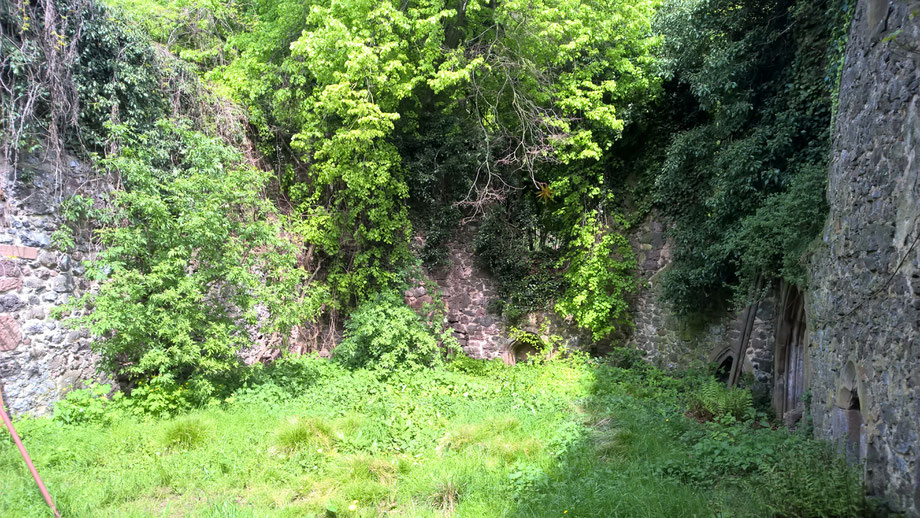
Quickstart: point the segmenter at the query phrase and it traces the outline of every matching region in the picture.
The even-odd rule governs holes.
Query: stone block
[[[8,313],[12,313],[18,311],[24,304],[22,300],[17,296],[13,294],[7,294],[0,297],[0,311]]]
[[[21,335],[19,325],[13,317],[9,315],[0,315],[0,351],[9,351],[17,348],[21,341]]]
[[[0,276],[5,277],[22,277],[22,272],[20,266],[16,260],[5,258],[0,258]],[[6,254],[0,254],[1,256]]]
[[[14,257],[31,260],[37,258],[38,254],[38,249],[31,246],[22,246],[0,245],[0,255],[8,257]]]
[[[22,286],[22,282],[21,278],[11,278],[7,277],[5,278],[0,278],[0,292],[15,291],[19,290]]]

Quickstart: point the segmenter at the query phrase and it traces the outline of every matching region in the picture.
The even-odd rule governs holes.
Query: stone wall
[[[719,364],[735,354],[745,326],[744,312],[720,314],[703,322],[679,316],[661,296],[661,277],[671,260],[671,246],[666,237],[665,224],[653,213],[633,234],[632,242],[638,258],[640,281],[640,289],[632,301],[635,327],[628,341],[629,345],[645,351],[647,360],[667,370],[686,368],[695,361]],[[774,298],[770,297],[758,305],[750,340],[745,350],[743,371],[753,373],[759,390],[769,391],[773,380],[774,318]]]
[[[499,297],[495,279],[475,263],[473,244],[476,228],[473,224],[458,228],[448,244],[447,266],[431,269],[428,275],[436,284],[441,299],[445,304],[447,323],[453,330],[465,354],[474,358],[486,359],[501,358],[507,363],[513,363],[525,356],[526,352],[514,350],[516,345],[508,338],[511,324],[502,316],[490,311],[489,303]],[[544,341],[551,334],[562,336],[567,347],[576,348],[587,347],[591,342],[589,334],[562,319],[551,310],[543,310],[524,315],[520,321],[513,323],[520,329],[535,334],[542,334]],[[412,307],[418,307],[433,300],[425,287],[420,286],[405,292],[405,300]]]
[[[28,158],[22,162],[15,175],[9,167],[0,166],[3,212],[0,218],[0,380],[9,409],[13,414],[44,413],[50,410],[50,405],[80,381],[96,377],[88,334],[66,329],[49,315],[51,309],[88,289],[81,260],[90,252],[83,244],[70,254],[59,253],[52,248],[51,235],[60,226],[59,200],[76,192],[87,193],[100,181],[79,161],[65,159],[63,171],[58,174],[52,164]]]
[[[838,439],[853,457],[865,458],[869,492],[885,497],[896,511],[920,517],[920,246],[917,242],[920,235],[920,65],[920,2],[859,0],[850,34],[841,84],[828,192],[831,210],[823,236],[823,245],[812,259],[810,290],[805,300],[808,320],[806,372],[812,395],[811,407],[817,434]]]
[[[443,267],[434,269],[428,274],[437,284],[446,307],[447,320],[466,355],[475,358],[491,359],[498,357],[508,348],[507,337],[507,327],[500,317],[489,312],[489,302],[498,296],[495,282],[490,275],[475,264],[473,250],[473,238],[476,229],[471,225],[458,230],[448,244],[448,265]],[[422,286],[406,296],[430,297]],[[409,299],[410,305],[415,301]]]

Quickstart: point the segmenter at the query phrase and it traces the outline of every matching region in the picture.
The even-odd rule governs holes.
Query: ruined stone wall
[[[736,350],[745,325],[744,312],[720,315],[705,321],[698,321],[677,315],[669,304],[661,298],[661,275],[671,262],[671,246],[667,239],[664,222],[653,213],[633,234],[632,240],[639,264],[640,288],[632,302],[635,326],[627,344],[646,352],[646,358],[653,363],[668,370],[685,368],[695,361],[720,363]],[[770,297],[758,305],[750,340],[745,352],[744,371],[753,373],[758,390],[769,391],[772,384],[773,374],[774,324],[774,298]]]
[[[474,262],[473,245],[474,227],[470,226],[458,230],[448,244],[448,265],[432,270],[429,275],[434,279],[441,291],[442,298],[446,306],[447,320],[466,355],[475,358],[489,359],[500,357],[507,348],[507,327],[501,318],[488,311],[489,302],[498,296],[495,282],[488,273],[479,268]],[[412,298],[430,297],[423,287],[418,287],[414,292],[405,294]],[[410,305],[415,301],[409,299]]]
[[[896,511],[920,517],[920,247],[917,243],[920,227],[920,2],[859,0],[850,33],[841,83],[828,190],[830,211],[821,246],[812,259],[810,284],[806,299],[807,325],[806,383],[811,387],[811,408],[817,435],[837,438],[853,456],[865,458],[869,492],[885,497]]]
[[[448,244],[447,266],[432,269],[427,275],[436,282],[440,298],[445,304],[447,323],[453,330],[465,354],[470,357],[484,359],[502,358],[506,363],[514,363],[517,359],[509,334],[511,323],[505,318],[490,311],[490,302],[497,300],[499,295],[495,279],[475,263],[473,244],[476,228],[473,224],[458,229]],[[591,344],[590,336],[548,309],[524,315],[520,321],[512,324],[525,331],[536,334],[543,332],[542,339],[547,339],[549,334],[563,337],[566,347],[581,348]],[[418,286],[404,293],[407,304],[416,308],[433,301],[432,296],[424,286]]]
[[[12,168],[0,166],[0,193],[3,210],[0,220],[0,380],[9,409],[13,414],[44,413],[76,383],[97,377],[87,333],[67,329],[48,315],[52,308],[66,302],[89,288],[81,262],[90,252],[85,242],[69,253],[62,253],[52,248],[51,235],[61,224],[59,209],[61,199],[77,192],[86,193],[92,191],[100,179],[81,163],[74,160],[64,160],[64,170],[56,174],[54,165],[34,158],[22,161],[14,176]]]

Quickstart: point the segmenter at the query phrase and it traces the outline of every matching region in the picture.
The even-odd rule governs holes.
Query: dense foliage
[[[310,317],[317,309],[298,306],[303,271],[297,267],[297,250],[291,242],[283,238],[269,204],[260,196],[265,174],[246,165],[238,151],[188,128],[184,122],[163,120],[152,130],[138,135],[116,128],[121,144],[119,151],[99,163],[119,174],[127,189],[116,192],[108,219],[112,222],[96,232],[103,249],[90,265],[89,277],[103,281],[99,289],[70,304],[75,308],[89,307],[90,311],[69,321],[72,326],[86,328],[100,339],[93,346],[100,353],[103,367],[132,381],[166,375],[179,383],[192,378],[199,385],[226,375],[240,362],[236,352],[252,343],[246,326],[255,324],[254,308],[259,303],[273,318],[262,322],[266,332],[277,330],[287,333],[292,323]],[[208,394],[209,387],[196,387]]]
[[[448,354],[457,354],[459,349],[451,329],[443,325],[441,314],[436,312],[425,322],[415,310],[406,305],[398,293],[389,291],[379,293],[364,303],[355,310],[346,324],[344,340],[335,349],[335,358],[349,366],[376,369],[386,372],[401,368],[412,368],[442,366]]]
[[[292,158],[281,172],[286,191],[304,222],[299,231],[324,266],[325,280],[339,307],[347,308],[394,282],[399,269],[406,264],[411,225],[409,207],[422,216],[420,225],[438,244],[458,219],[498,210],[505,203],[535,205],[537,187],[553,205],[542,209],[538,247],[526,233],[528,258],[535,248],[553,248],[557,257],[568,256],[561,269],[582,268],[595,261],[580,232],[587,222],[598,221],[604,198],[590,164],[596,162],[625,125],[621,110],[655,87],[650,26],[652,2],[599,3],[556,0],[535,5],[521,3],[365,2],[336,3],[264,2],[253,4],[253,28],[228,40],[240,57],[211,74],[248,107],[268,153]],[[572,290],[591,289],[590,302],[573,292],[559,308],[601,336],[611,329],[606,317],[622,317],[610,309],[621,307],[623,280],[612,284],[572,284]],[[630,262],[604,257],[621,272]],[[597,235],[621,230],[594,224]],[[439,142],[424,130],[449,138]]]
[[[695,122],[688,130],[677,132],[667,150],[656,184],[655,196],[664,213],[673,220],[672,236],[676,242],[674,264],[666,276],[666,294],[683,311],[708,309],[699,301],[720,302],[734,294],[738,300],[746,300],[759,276],[769,281],[781,278],[798,285],[804,284],[803,253],[820,232],[827,209],[824,193],[829,154],[831,116],[843,39],[852,8],[852,1],[800,2],[781,0],[761,2],[685,0],[667,2],[657,16],[657,27],[663,34],[663,53],[668,75],[674,78],[676,88],[686,88],[696,105],[686,115]]]
[[[413,260],[410,240],[414,232],[426,238],[418,253],[430,267],[447,267],[445,246],[466,222],[479,264],[495,275],[501,298],[489,308],[513,321],[526,312],[550,307],[602,340],[630,323],[627,296],[634,288],[635,259],[626,235],[654,203],[673,224],[674,263],[666,274],[665,293],[683,312],[746,299],[758,279],[803,283],[802,258],[827,212],[823,195],[836,67],[851,2],[695,0],[592,2],[580,0],[543,0],[539,2],[348,2],[273,0],[240,3],[199,0],[111,0],[112,13],[92,2],[45,2],[3,12],[3,83],[13,94],[3,112],[23,115],[5,128],[5,150],[31,149],[43,142],[79,142],[83,149],[101,153],[101,165],[127,180],[116,211],[90,206],[79,196],[64,203],[99,221],[108,286],[78,322],[104,338],[99,347],[111,370],[136,379],[168,374],[179,380],[228,368],[245,341],[244,317],[257,301],[271,307],[267,326],[284,333],[294,325],[339,313],[375,314],[374,304],[403,281]],[[169,354],[150,365],[139,360],[165,343],[180,344],[185,360]],[[146,326],[165,311],[177,319],[165,339]],[[251,149],[243,116],[214,90],[231,96],[244,105],[257,150]],[[166,311],[179,288],[189,302],[186,313]],[[410,343],[444,343],[431,328]],[[409,310],[393,299],[377,312],[404,314]],[[105,304],[107,289],[138,305]],[[248,162],[274,170],[269,176],[246,164],[228,146],[244,151]],[[45,61],[68,73],[52,77],[41,71]],[[71,15],[49,25],[41,10]],[[194,223],[176,216],[190,210],[202,219]],[[143,276],[163,274],[170,282],[149,282]],[[147,225],[170,214],[172,226]],[[73,246],[73,238],[57,233],[60,246]],[[190,235],[192,223],[214,232]],[[63,35],[59,46],[47,42],[50,33]],[[160,264],[159,254],[170,256],[171,270]],[[120,329],[133,320],[137,333]],[[57,101],[69,115],[50,108]]]

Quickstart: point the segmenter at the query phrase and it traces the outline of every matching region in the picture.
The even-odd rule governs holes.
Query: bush
[[[54,403],[54,420],[71,425],[96,424],[107,424],[111,422],[112,416],[111,409],[112,403],[106,396],[113,390],[110,384],[91,383],[87,388],[71,390],[62,400]],[[121,393],[115,393],[115,400],[121,399]]]
[[[102,164],[120,173],[129,190],[116,193],[109,225],[98,231],[103,249],[89,267],[90,277],[101,282],[100,289],[70,303],[69,309],[85,308],[88,312],[67,322],[74,328],[86,327],[95,335],[94,350],[101,355],[101,368],[131,384],[163,375],[176,384],[199,378],[191,388],[205,397],[241,363],[237,351],[251,344],[246,325],[256,324],[254,307],[257,301],[268,310],[269,318],[260,323],[269,328],[281,328],[305,315],[299,309],[314,306],[309,295],[298,301],[305,288],[300,283],[303,271],[297,268],[295,244],[281,238],[281,229],[260,191],[266,180],[264,173],[246,166],[240,153],[219,141],[189,129],[182,121],[160,121],[156,130],[137,135],[123,128],[115,128],[124,145],[117,155],[104,160]]]
[[[829,445],[795,441],[785,445],[779,453],[774,464],[760,464],[758,474],[764,485],[770,487],[769,500],[764,505],[778,516],[817,517],[832,516],[865,516],[867,505],[858,466],[852,466]]]
[[[470,358],[464,355],[459,355],[448,365],[451,371],[468,374],[475,376],[485,377],[489,376],[496,375],[507,367],[499,357],[491,360]]]
[[[450,353],[458,351],[459,347],[449,328],[440,329],[440,322],[426,324],[414,310],[406,305],[400,295],[393,291],[384,291],[359,306],[352,314],[345,326],[345,338],[335,350],[334,358],[351,368],[366,367],[387,371],[402,367],[430,367],[442,364]]]

